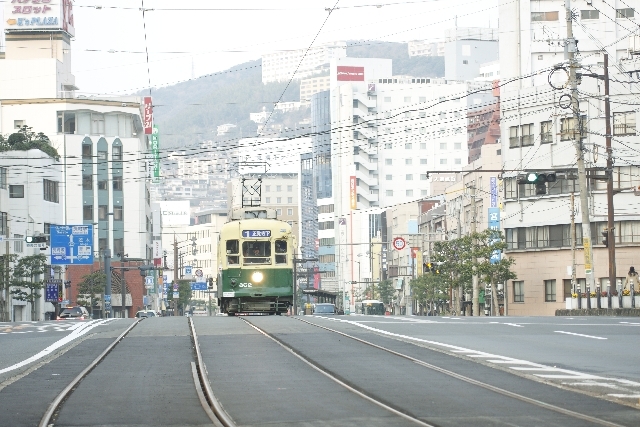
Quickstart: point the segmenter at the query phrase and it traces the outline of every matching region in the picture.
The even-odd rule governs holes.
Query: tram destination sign
[[[269,230],[242,230],[242,236],[245,238],[254,238],[271,237],[271,231]]]

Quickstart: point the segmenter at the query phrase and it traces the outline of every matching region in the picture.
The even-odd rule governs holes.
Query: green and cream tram
[[[291,225],[286,222],[278,220],[274,209],[258,208],[234,209],[230,220],[221,229],[218,246],[218,276],[217,281],[218,303],[222,312],[231,315],[248,313],[277,314],[285,313],[293,303],[293,255],[296,244]]]

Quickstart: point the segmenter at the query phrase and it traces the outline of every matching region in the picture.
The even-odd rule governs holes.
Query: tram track
[[[81,382],[85,378],[90,374],[92,370],[102,362],[107,356],[129,333],[133,329],[140,323],[141,319],[137,319],[124,331],[97,357],[74,378],[54,399],[50,404],[39,422],[38,427],[54,426],[61,409],[64,404]]]
[[[624,425],[568,409],[478,380],[429,363],[414,357],[358,337],[324,326],[314,323],[295,316],[293,319],[341,336],[411,362],[426,369],[479,388],[517,401],[572,418],[581,422],[586,422],[596,425],[612,427],[621,427]],[[314,369],[357,395],[397,415],[418,425],[427,426],[434,426],[440,423],[431,423],[427,420],[419,419],[404,409],[382,401],[366,391],[342,379],[339,374],[331,371],[300,352],[274,335],[254,324],[246,318],[240,319],[266,337],[270,339]]]

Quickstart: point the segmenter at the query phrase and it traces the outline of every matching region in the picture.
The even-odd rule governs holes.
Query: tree
[[[176,308],[178,312],[182,312],[192,298],[191,281],[189,280],[178,280],[178,288],[179,296],[177,301]],[[174,315],[178,315],[175,312]]]
[[[12,264],[17,260],[17,255],[15,254],[6,255],[0,256],[0,295],[2,295],[4,299],[0,304],[0,322],[7,322],[11,320],[10,311],[10,298],[6,297],[9,293],[11,282],[11,276],[13,271]]]
[[[43,288],[43,280],[36,280],[36,277],[43,275],[45,271],[47,257],[41,253],[36,255],[20,257],[14,267],[13,278],[10,285],[15,288],[11,290],[11,294],[14,299],[30,303],[31,307],[31,320],[36,320],[36,311],[35,302],[42,295],[37,291]]]
[[[78,305],[82,305],[87,307],[93,318],[94,314],[94,310],[98,302],[97,297],[96,299],[97,294],[103,294],[106,287],[106,273],[102,270],[97,270],[83,277],[83,281],[78,284],[78,297],[77,301]]]
[[[410,281],[411,288],[415,299],[422,308],[427,308],[431,312],[435,311],[437,307],[441,307],[447,300],[448,288],[447,282],[441,274],[429,272]]]
[[[21,127],[18,131],[10,135],[8,139],[0,138],[0,151],[8,151],[12,150],[23,151],[27,151],[33,149],[38,149],[56,160],[60,160],[60,156],[55,148],[51,144],[50,139],[42,132],[37,133],[33,132],[32,128],[25,125]]]
[[[377,290],[380,299],[384,304],[388,306],[392,304],[395,295],[395,291],[392,280],[387,279],[379,282]]]
[[[474,266],[473,255],[473,241],[471,236],[462,236],[461,238],[452,240],[435,242],[431,261],[437,264],[442,277],[443,285],[457,290],[458,298],[457,297],[458,305],[454,308],[459,314],[462,310],[462,294],[471,287]]]
[[[495,260],[492,264],[492,254],[503,251],[507,246],[504,236],[501,231],[487,229],[480,233],[476,233],[476,238],[477,272],[480,280],[488,284],[492,285],[492,306],[496,315],[499,315],[497,292],[497,284],[502,283],[506,286],[508,280],[512,280],[518,277],[510,268],[515,264],[515,259],[508,257],[502,257],[499,261]]]

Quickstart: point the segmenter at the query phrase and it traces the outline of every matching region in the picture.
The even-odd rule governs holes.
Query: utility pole
[[[474,267],[472,278],[472,315],[479,316],[479,289],[478,276],[476,271]],[[475,177],[471,189],[471,233],[473,236],[476,232],[476,187],[477,177]],[[476,242],[474,238],[471,243],[475,245]],[[476,261],[474,258],[474,262]]]
[[[458,223],[457,238],[461,240],[462,234],[461,212],[462,210],[462,198],[459,198],[459,202],[457,208],[457,219]],[[458,295],[458,308],[457,313],[459,316],[462,315],[463,305],[462,299],[463,295],[463,287],[460,285],[458,285],[457,293]]]
[[[608,54],[604,53],[604,77],[605,99],[606,142],[607,162],[606,168],[608,177],[607,184],[607,204],[608,210],[607,223],[608,261],[609,285],[607,291],[609,303],[611,300],[610,291],[616,287],[615,237],[614,209],[613,198],[613,160],[612,151],[610,110],[609,87],[608,60]],[[609,304],[608,307],[612,306]]]
[[[173,245],[174,249],[174,278],[173,283],[178,283],[178,273],[179,269],[178,260],[178,245],[177,240],[175,234],[174,235],[174,241]],[[176,316],[177,306],[176,302],[174,300],[173,305],[173,316]],[[169,292],[173,292],[173,287],[170,288],[172,289],[167,288],[167,297],[169,293]]]
[[[574,124],[571,130],[576,151],[577,157],[578,180],[580,193],[580,205],[582,220],[582,229],[583,243],[584,263],[586,282],[586,292],[590,292],[591,289],[595,289],[595,275],[593,269],[593,264],[591,234],[588,200],[588,188],[584,157],[583,145],[581,136],[582,132],[582,128],[577,87],[576,69],[579,65],[575,58],[575,53],[577,50],[577,43],[573,36],[572,27],[572,14],[570,4],[570,0],[565,0],[565,7],[567,31],[567,41],[566,50],[569,62],[569,82],[571,90],[571,108],[573,112]]]
[[[575,216],[575,196],[573,191],[570,196],[570,202],[571,212],[570,216],[571,220],[570,232],[571,246],[572,260],[571,273],[572,293],[579,293],[579,288],[577,291],[576,286],[577,282],[576,277],[576,239]],[[579,295],[578,298],[578,309],[580,307],[581,300]]]
[[[103,305],[104,317],[107,318],[111,317],[111,312],[112,308],[111,303],[111,291],[112,283],[111,260],[111,252],[110,248],[104,248],[104,269],[106,277],[105,292],[104,291]]]

